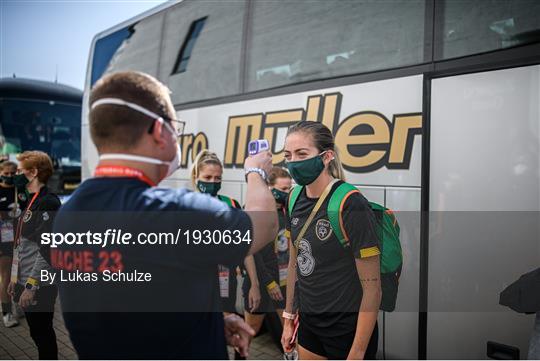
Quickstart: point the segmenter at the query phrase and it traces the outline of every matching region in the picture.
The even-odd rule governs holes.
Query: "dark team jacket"
[[[49,192],[47,187],[43,186],[40,190],[35,200],[28,209],[24,206],[23,211],[17,221],[16,230],[20,228],[19,251],[19,267],[18,284],[25,284],[30,278],[39,283],[40,275],[42,270],[52,271],[50,264],[50,245],[42,244],[41,237],[42,234],[52,232],[55,215],[61,205],[59,198],[53,193]],[[28,195],[28,203],[36,194],[32,193]]]

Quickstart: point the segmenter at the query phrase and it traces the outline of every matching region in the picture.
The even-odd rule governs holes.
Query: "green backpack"
[[[381,254],[380,259],[382,298],[380,309],[387,312],[392,312],[395,308],[397,298],[399,279],[401,272],[403,257],[399,238],[400,228],[398,223],[392,211],[376,203],[369,202],[370,207],[374,214],[376,219],[376,231],[379,236],[379,242]],[[359,190],[353,185],[346,183],[342,183],[332,194],[328,203],[327,212],[331,226],[335,234],[342,246],[346,248],[350,246],[349,241],[345,235],[341,226],[341,210],[347,198],[354,193],[359,193]],[[288,208],[290,216],[292,213],[295,203],[302,191],[303,186],[295,186],[290,193]]]

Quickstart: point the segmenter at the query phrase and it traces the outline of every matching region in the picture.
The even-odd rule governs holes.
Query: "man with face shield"
[[[213,197],[184,189],[159,188],[155,186],[179,167],[179,148],[176,139],[182,134],[184,123],[175,119],[176,115],[167,88],[153,77],[137,72],[121,72],[107,75],[97,82],[90,95],[89,127],[92,140],[96,146],[100,160],[93,177],[82,183],[58,214],[54,231],[63,234],[71,232],[99,231],[114,228],[140,235],[163,231],[183,235],[175,244],[92,245],[86,244],[72,246],[61,244],[53,256],[53,265],[59,272],[73,270],[74,260],[79,259],[85,270],[104,274],[109,271],[121,272],[138,271],[151,273],[151,281],[143,285],[127,282],[111,285],[104,282],[58,282],[66,326],[79,358],[102,359],[227,359],[226,342],[245,355],[253,331],[237,317],[224,317],[219,311],[219,289],[216,280],[217,265],[239,263],[248,255],[260,250],[277,231],[274,199],[265,182],[266,175],[271,166],[271,154],[267,152],[248,157],[245,162],[247,184],[246,211],[231,208]],[[212,234],[236,231],[241,234],[251,233],[251,242],[201,244],[197,246],[188,237],[198,231]]]

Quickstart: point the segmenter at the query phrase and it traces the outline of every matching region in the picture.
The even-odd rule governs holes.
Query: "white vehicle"
[[[357,185],[366,197],[396,211],[401,226],[404,261],[396,312],[382,314],[379,322],[381,358],[525,358],[535,317],[516,313],[498,304],[500,292],[518,277],[540,265],[540,241],[538,223],[540,203],[540,2],[523,0],[507,1],[403,0],[381,1],[239,1],[188,1],[167,3],[95,36],[90,53],[83,105],[82,129],[83,179],[91,177],[98,158],[88,132],[88,96],[93,83],[106,73],[124,70],[137,70],[149,73],[169,86],[179,118],[187,122],[185,134],[181,139],[182,168],[162,184],[173,187],[189,186],[189,167],[196,154],[205,147],[217,153],[225,164],[222,192],[243,201],[245,187],[242,166],[250,139],[268,138],[276,164],[283,164],[282,150],[287,127],[300,120],[321,121],[334,131],[349,182]]]

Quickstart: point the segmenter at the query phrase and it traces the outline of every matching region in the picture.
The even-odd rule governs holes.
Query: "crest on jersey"
[[[302,239],[299,243],[298,249],[297,262],[298,268],[302,276],[309,276],[313,271],[315,267],[315,260],[312,254],[311,247],[309,243],[306,239]]]
[[[26,223],[31,219],[32,215],[32,211],[28,210],[24,213],[23,220],[23,222]]]
[[[319,219],[316,224],[315,228],[316,234],[319,239],[319,240],[324,241],[328,239],[332,233],[332,229],[331,225],[329,221],[325,219]]]

